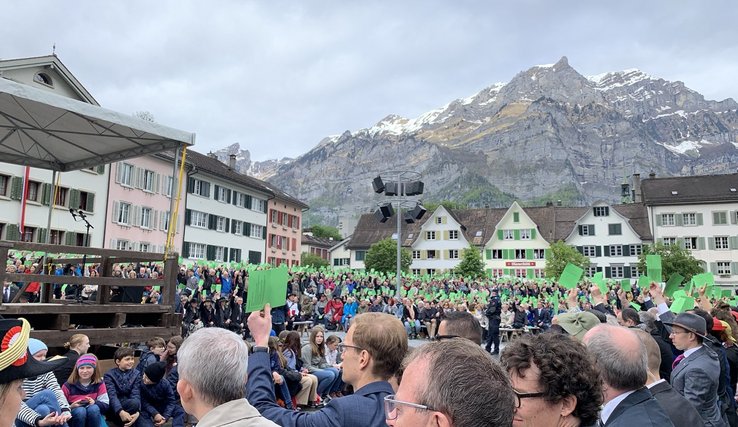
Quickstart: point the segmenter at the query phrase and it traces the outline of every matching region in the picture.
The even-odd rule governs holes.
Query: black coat
[[[605,427],[632,427],[636,426],[643,427],[669,427],[674,425],[668,416],[647,388],[643,387],[629,395],[621,402],[617,405],[605,424]]]
[[[704,427],[704,422],[699,414],[693,406],[666,381],[663,381],[650,388],[651,393],[667,415],[671,420],[675,427]]]

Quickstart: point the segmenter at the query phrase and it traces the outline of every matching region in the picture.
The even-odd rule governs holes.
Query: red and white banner
[[[536,266],[536,262],[524,261],[506,261],[505,263],[506,267],[534,267]]]

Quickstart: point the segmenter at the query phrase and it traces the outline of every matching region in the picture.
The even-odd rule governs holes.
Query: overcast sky
[[[507,82],[517,73],[537,64],[553,63],[567,55],[570,65],[585,75],[634,68],[668,80],[681,80],[710,99],[738,98],[738,8],[733,1],[628,1],[608,2],[547,0],[535,1],[324,1],[63,1],[12,0],[4,2],[0,39],[0,58],[5,59],[51,54],[53,44],[60,59],[104,107],[123,112],[150,111],[159,123],[197,133],[196,150],[204,153],[238,142],[257,160],[303,155],[326,136],[371,126],[390,113],[410,118],[476,92],[496,82]]]

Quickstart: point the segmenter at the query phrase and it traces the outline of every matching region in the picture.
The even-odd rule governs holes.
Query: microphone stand
[[[76,223],[78,216],[85,223],[86,231],[84,244],[85,248],[89,246],[89,231],[94,228],[87,219],[87,216],[82,209],[79,209],[75,212],[73,208],[70,208],[69,210],[73,217]],[[83,285],[78,285],[76,289],[75,295],[75,299],[78,304],[82,304],[83,302],[81,295],[81,290]],[[83,277],[85,277],[86,262],[87,254],[83,252],[81,275]]]

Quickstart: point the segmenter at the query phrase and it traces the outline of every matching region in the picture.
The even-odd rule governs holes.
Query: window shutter
[[[713,250],[715,249],[715,238],[713,237],[709,237],[707,238],[708,242],[708,249]]]
[[[700,250],[704,250],[705,248],[705,238],[703,237],[699,237],[697,240],[697,249]]]
[[[189,258],[190,254],[190,243],[188,242],[183,242],[183,246],[182,255],[183,258]]]
[[[233,191],[232,197],[230,200],[231,204],[232,204],[235,206],[237,206],[237,202],[238,198],[237,195],[240,194],[236,191]]]
[[[598,245],[596,246],[595,247],[595,256],[597,257],[601,257],[602,255],[602,247]]]
[[[65,235],[65,244],[71,246],[75,244],[76,237],[76,233],[72,232],[66,232]]]
[[[76,189],[71,189],[69,195],[69,208],[71,208],[77,210],[80,206],[80,191]]]
[[[595,226],[593,225],[588,225],[589,230],[589,234],[590,236],[594,236],[595,234]]]
[[[713,225],[719,224],[720,222],[720,217],[719,212],[712,212],[713,220]]]
[[[205,181],[202,182],[203,194],[201,194],[205,197],[209,198],[210,196],[210,183]]]
[[[738,275],[738,262],[731,262],[731,275]]]
[[[214,230],[216,229],[217,221],[217,216],[210,214],[208,214],[208,229],[210,230]]]
[[[150,228],[154,230],[158,230],[159,228],[159,211],[155,210],[152,209],[150,215]]]
[[[211,245],[207,245],[206,248],[206,259],[210,261],[213,261],[215,257],[215,247]]]
[[[142,210],[141,206],[132,206],[132,218],[130,218],[129,224],[133,226],[140,226],[141,216],[141,210]]]
[[[612,277],[611,276],[611,267],[605,267],[605,272],[604,276],[608,278]]]
[[[262,239],[265,240],[266,240],[267,235],[267,231],[266,227],[262,227]]]
[[[117,240],[115,239],[110,239],[109,248],[112,249],[116,249],[117,247]]]
[[[251,209],[252,207],[252,196],[250,195],[245,195],[244,199],[243,200],[243,207]]]
[[[185,225],[191,225],[191,210],[189,209],[185,209]]]
[[[661,226],[663,222],[662,220],[662,216],[663,215],[659,214],[655,216],[656,220],[656,224],[657,226]]]
[[[122,176],[121,178],[122,172],[121,162],[116,162],[115,165],[115,182],[119,184],[120,182],[121,184]]]
[[[731,211],[729,212],[730,216],[730,223],[733,224],[737,224],[738,222],[738,211]]]
[[[525,251],[526,255],[526,259],[529,260],[533,259],[533,250],[531,249],[526,249]]]
[[[529,230],[531,231],[530,232],[531,240],[535,240],[536,238],[536,229],[534,228]]]
[[[23,196],[23,178],[19,177],[13,177],[11,181],[11,187],[10,198],[14,200],[21,200]]]
[[[227,203],[231,203],[232,191],[229,189],[227,189],[226,192],[226,201]]]
[[[499,229],[501,230],[497,230],[497,234],[498,240],[503,240],[504,236],[503,235],[503,230]]]
[[[50,205],[51,193],[52,189],[50,184],[46,183],[45,182],[42,186],[42,204],[48,206]]]
[[[118,223],[119,219],[120,202],[114,200],[113,205],[112,218],[112,222],[117,223]]]
[[[46,239],[47,229],[43,228],[39,228],[38,231],[37,235],[37,239],[38,243],[45,243],[46,241]]]
[[[444,230],[443,233],[443,239],[445,240],[449,240],[449,230]]]
[[[514,240],[520,240],[520,231],[519,229],[515,229],[513,232],[514,236]]]
[[[583,235],[583,227],[584,226],[580,225],[578,227],[578,233],[580,236]]]
[[[627,266],[623,268],[623,278],[630,278],[632,277],[631,268],[630,266]]]
[[[267,212],[268,207],[267,206],[268,202],[265,200],[262,206],[262,211],[263,213],[267,213]]]
[[[682,249],[685,249],[685,243],[684,239],[680,238],[679,237],[676,241],[677,246]]]
[[[622,245],[622,250],[623,256],[630,256],[630,245]]]
[[[217,200],[221,200],[219,199],[220,195],[220,191],[219,191],[221,187],[220,186],[216,184],[215,186],[214,184],[214,199]]]
[[[95,209],[94,202],[95,204],[95,194],[87,192],[87,198],[86,202],[87,210],[88,212],[93,213]]]
[[[187,192],[190,193],[194,193],[195,183],[195,179],[191,177],[188,177]]]
[[[426,260],[427,258],[427,250],[421,250],[420,252],[421,256],[421,260]],[[396,251],[395,254],[396,256]]]
[[[20,235],[19,228],[17,225],[13,224],[8,224],[6,234],[6,240],[13,241],[19,240],[20,239]]]
[[[717,264],[716,262],[713,262],[709,263],[709,271],[713,273],[713,274],[717,274],[718,269],[717,268]]]
[[[697,213],[696,216],[697,225],[703,225],[703,214],[701,213]]]
[[[580,253],[583,254],[583,246],[576,246],[576,250]]]
[[[605,246],[604,247],[604,256],[609,257],[610,255],[610,247],[611,246],[607,245]]]
[[[738,236],[730,236],[729,239],[729,249],[733,250],[738,249]]]
[[[486,249],[485,251],[486,259],[492,259],[492,250],[490,249]],[[396,255],[396,252],[395,253]]]
[[[242,234],[245,236],[250,236],[251,234],[251,224],[246,222],[243,222],[242,230]]]
[[[228,218],[226,218],[225,221],[225,232],[228,233],[230,232],[230,224],[231,220]]]
[[[675,214],[675,222],[676,226],[682,226],[683,224],[683,214]]]

